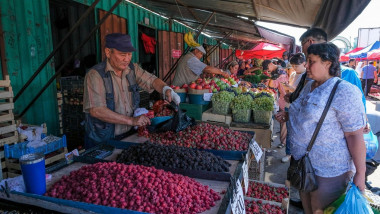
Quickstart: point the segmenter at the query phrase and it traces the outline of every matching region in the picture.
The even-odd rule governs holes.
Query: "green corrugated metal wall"
[[[7,67],[12,84],[14,93],[16,94],[36,70],[42,62],[51,52],[53,48],[52,43],[49,7],[49,0],[4,0],[0,1],[1,15],[1,19],[4,33]],[[54,83],[49,87],[29,110],[23,118],[24,121],[33,124],[38,124],[46,122],[48,126],[49,133],[58,134],[59,127],[56,94],[56,87]],[[145,17],[149,18],[149,26],[158,30],[162,30],[169,31],[169,25],[168,20],[160,16],[128,2],[123,2],[115,9],[114,14],[127,19],[128,23],[128,31],[133,39],[133,45],[137,48],[138,40],[138,24],[143,24]],[[15,112],[20,113],[29,102],[54,73],[54,65],[50,61],[38,76],[18,100],[15,104]],[[103,0],[96,7],[108,11],[117,0]],[[185,33],[190,29],[174,21],[172,27],[172,31]],[[197,41],[211,45],[215,45],[217,41],[204,35],[200,35]],[[74,0],[80,3],[87,5],[91,5],[95,0]],[[138,52],[133,54],[133,61],[137,61]],[[95,20],[98,21],[97,10]]]
[[[131,36],[134,47],[138,47],[138,24],[144,24],[144,17],[149,18],[149,27],[159,30],[169,31],[169,25],[168,20],[160,16],[142,8],[133,4],[128,2],[122,1],[113,13],[128,20],[128,32]],[[112,7],[116,0],[103,0],[97,4],[96,8],[101,9],[108,11]],[[185,33],[190,29],[176,22],[173,22],[172,29],[173,32],[180,32]],[[206,43],[209,45],[214,45],[218,43],[213,39],[201,34],[198,39],[201,44]],[[90,5],[95,1],[93,0],[75,0],[75,1],[83,4]],[[138,54],[138,48],[134,54],[133,52],[133,61],[136,62]]]
[[[45,58],[52,50],[52,43],[50,23],[48,0],[7,0],[5,1],[0,1],[1,14],[1,18],[4,34],[5,52],[5,56],[7,63],[7,68],[11,81],[14,93],[16,94],[29,78],[34,73]],[[58,115],[56,93],[56,87],[54,82],[39,98],[24,116],[22,120],[32,124],[36,124],[47,123],[49,133],[58,134]],[[37,77],[18,100],[15,104],[15,112],[19,114],[54,73],[54,67],[50,62]]]

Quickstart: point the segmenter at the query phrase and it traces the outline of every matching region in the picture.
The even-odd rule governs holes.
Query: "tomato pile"
[[[263,203],[261,200],[255,201],[251,201],[245,200],[245,202],[246,214],[283,214],[287,212],[279,206],[273,205],[267,203]]]
[[[206,123],[202,123],[188,128],[180,132],[176,133],[171,131],[162,133],[149,133],[145,127],[140,127],[138,131],[139,136],[143,136],[149,138],[151,142],[167,145],[174,145],[186,147],[191,148],[206,149],[223,150],[231,150],[244,151],[248,150],[249,143],[253,136],[248,133],[236,131],[226,128]]]
[[[287,189],[283,187],[276,187],[270,186],[266,184],[255,182],[250,181],[249,184],[247,195],[247,197],[251,197],[254,198],[267,200],[269,201],[282,202],[284,198],[288,198],[289,197],[289,193]]]
[[[218,193],[194,180],[188,177],[157,169],[138,165],[128,165],[111,162],[99,163],[85,166],[76,171],[71,172],[69,176],[64,176],[50,188],[45,195],[58,198],[115,207],[143,212],[156,213],[199,213],[209,209],[214,206],[216,201],[221,199]]]

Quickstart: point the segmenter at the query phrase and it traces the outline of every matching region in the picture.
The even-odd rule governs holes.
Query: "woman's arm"
[[[362,191],[364,191],[365,187],[365,176],[366,166],[365,162],[366,158],[366,149],[364,140],[363,135],[363,128],[360,129],[353,132],[346,132],[344,133],[347,143],[348,148],[352,157],[354,164],[356,168],[356,173],[354,177],[354,182],[357,187]]]

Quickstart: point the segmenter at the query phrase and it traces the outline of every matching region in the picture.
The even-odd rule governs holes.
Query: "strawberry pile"
[[[287,189],[283,187],[276,187],[270,186],[266,184],[250,181],[249,184],[248,190],[246,196],[249,197],[266,200],[271,201],[279,202],[281,203],[282,202],[284,198],[288,198],[289,194]]]
[[[64,176],[50,188],[45,195],[47,196],[101,205],[152,213],[201,213],[215,206],[215,201],[222,199],[218,193],[209,188],[188,177],[156,169],[153,167],[148,167],[137,165],[128,165],[111,162],[99,163],[85,166],[76,171],[71,172],[69,176]]]
[[[229,150],[244,151],[248,150],[249,143],[253,136],[251,134],[237,131],[234,131],[230,129],[206,123],[202,123],[194,126],[190,127],[180,132],[176,133],[171,131],[162,133],[149,133],[145,127],[140,127],[138,131],[139,136],[143,136],[149,138],[151,142],[153,142],[165,145],[174,145],[186,147],[191,148],[206,149],[223,150]]]
[[[245,200],[245,202],[246,214],[284,214],[287,212],[279,206],[268,204],[269,203],[264,203],[260,200],[256,201],[251,201]]]

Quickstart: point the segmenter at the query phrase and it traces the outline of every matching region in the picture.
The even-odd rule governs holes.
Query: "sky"
[[[358,36],[358,28],[373,28],[380,27],[380,0],[371,0],[371,1],[359,16],[342,32],[338,35],[345,37],[353,43],[354,38]],[[299,41],[300,36],[306,31],[306,29],[287,26],[262,22],[257,22],[257,24],[277,31],[291,36],[295,37],[297,45],[301,45]],[[339,46],[341,45],[335,44]]]

